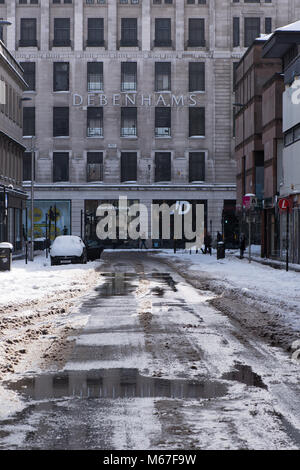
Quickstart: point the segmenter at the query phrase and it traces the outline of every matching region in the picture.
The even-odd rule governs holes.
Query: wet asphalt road
[[[211,293],[194,289],[175,271],[149,253],[105,253],[99,271],[99,283],[93,292],[83,298],[79,309],[74,315],[87,316],[87,322],[77,339],[72,355],[62,371],[28,375],[7,386],[21,394],[26,404],[24,410],[0,424],[0,449],[178,449],[213,448],[236,449],[259,448],[300,448],[300,438],[297,427],[276,409],[280,396],[275,378],[284,373],[286,383],[295,371],[284,357],[284,369],[278,367],[276,353],[255,340],[247,338],[224,316],[210,307]],[[299,391],[292,380],[287,389],[289,394],[289,414],[298,406]],[[254,370],[253,364],[258,365],[258,371]]]

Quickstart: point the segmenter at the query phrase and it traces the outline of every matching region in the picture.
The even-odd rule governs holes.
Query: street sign
[[[245,209],[249,209],[254,208],[257,204],[257,199],[255,195],[253,194],[248,194],[244,196],[243,197],[243,206]]]
[[[278,203],[278,205],[279,209],[283,212],[288,211],[290,208],[290,202],[288,198],[281,198]]]

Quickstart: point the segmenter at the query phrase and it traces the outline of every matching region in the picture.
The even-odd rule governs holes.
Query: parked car
[[[103,243],[101,240],[97,239],[86,239],[85,242],[87,253],[87,259],[90,260],[94,260],[99,259],[104,249]]]
[[[77,236],[67,235],[61,235],[54,240],[50,250],[51,265],[57,265],[63,263],[78,263],[87,264],[87,252],[86,247],[84,243],[81,238]]]

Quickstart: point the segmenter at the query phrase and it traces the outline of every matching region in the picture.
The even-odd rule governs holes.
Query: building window
[[[121,155],[121,182],[136,182],[137,180],[137,153],[135,152],[122,152]]]
[[[171,136],[171,108],[169,107],[156,107],[155,110],[155,137],[167,137]]]
[[[190,92],[201,91],[205,91],[205,63],[203,62],[190,62],[189,65],[189,90]]]
[[[69,136],[69,108],[67,107],[54,107],[53,110],[53,137]]]
[[[121,110],[121,137],[133,137],[137,136],[137,108],[135,107],[122,107]]]
[[[258,17],[247,17],[249,18],[245,18],[244,29],[244,46],[247,47],[251,46],[253,42],[256,38],[260,36],[260,31],[261,33],[260,26],[260,18]]]
[[[233,47],[239,47],[240,45],[240,18],[238,17],[234,17],[233,20]]]
[[[160,47],[171,47],[172,45],[171,34],[171,19],[169,18],[156,18],[155,21],[155,46]]]
[[[192,137],[200,137],[205,136],[205,108],[203,107],[190,107],[189,110],[189,136]]]
[[[32,160],[32,156],[31,152],[24,152],[23,157],[23,181],[31,181],[31,176]],[[35,158],[33,159],[34,163],[34,180],[35,178]]]
[[[156,62],[155,65],[155,91],[171,91],[171,63],[169,62]]]
[[[269,34],[272,33],[272,18],[270,17],[266,17],[265,20],[265,34]]]
[[[101,107],[88,107],[87,110],[87,136],[90,137],[102,137],[103,135],[103,108]]]
[[[189,182],[202,181],[200,182],[205,181],[205,153],[203,152],[190,152],[189,155]]]
[[[171,153],[169,152],[156,152],[155,155],[155,181],[158,182],[164,182],[171,181]]]
[[[88,182],[97,181],[102,181],[103,179],[103,152],[88,152],[87,155],[87,180]]]
[[[37,20],[34,18],[21,18],[21,38],[20,36],[19,46],[24,47],[34,46],[35,48],[37,45]]]
[[[134,46],[138,46],[137,33],[137,19],[135,18],[122,18],[121,21],[121,41],[120,45],[122,46],[126,46],[130,47]]]
[[[122,62],[121,65],[121,90],[124,91],[136,91],[137,89],[137,63],[135,62]]]
[[[97,91],[102,91],[103,89],[103,63],[101,62],[88,62],[87,65],[87,77],[88,91],[92,92]]]
[[[22,67],[24,71],[24,78],[29,87],[26,91],[35,91],[36,87],[36,66],[35,62],[21,62],[20,64]]]
[[[68,47],[71,45],[70,36],[70,18],[54,18],[54,37],[53,46],[63,46]]]
[[[69,91],[69,63],[65,62],[54,62],[53,67],[53,89],[55,92],[60,91]]]
[[[104,46],[104,19],[102,18],[88,18],[88,33],[87,46],[97,46],[99,47]]]
[[[23,112],[23,136],[35,136],[35,107],[24,107]]]
[[[69,181],[69,153],[67,152],[54,152],[53,155],[53,182],[65,182]]]
[[[188,46],[191,47],[205,47],[205,20],[202,18],[190,18],[189,21],[189,35]]]

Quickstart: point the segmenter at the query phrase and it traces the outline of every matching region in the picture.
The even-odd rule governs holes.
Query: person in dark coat
[[[240,238],[240,259],[243,259],[244,257],[244,252],[246,248],[246,241],[244,233],[241,233]]]
[[[218,231],[217,236],[217,242],[222,242],[223,241],[223,237],[221,233]]]
[[[207,232],[204,238],[204,246],[205,246],[204,250],[202,249],[200,250],[204,253],[202,254],[207,254],[207,251],[211,256],[212,252],[212,238],[209,232]]]

